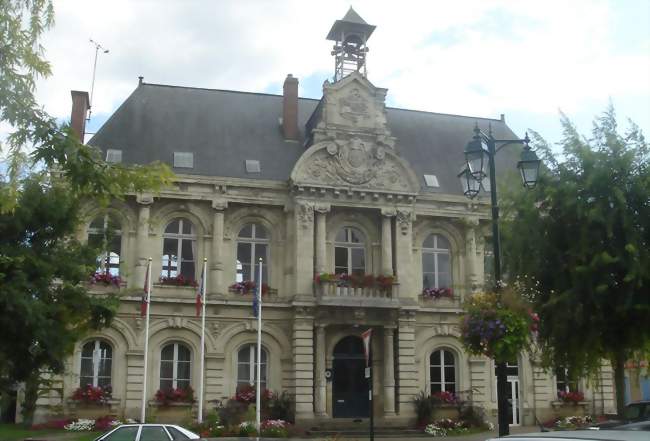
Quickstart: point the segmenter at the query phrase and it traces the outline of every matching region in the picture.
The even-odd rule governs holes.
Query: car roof
[[[577,430],[573,431],[565,431],[543,432],[521,434],[513,435],[503,438],[499,438],[499,440],[519,440],[523,441],[546,440],[552,439],[555,440],[567,440],[611,441],[648,441],[648,436],[647,432],[635,431],[611,430]],[[490,441],[495,441],[498,439],[494,439]]]

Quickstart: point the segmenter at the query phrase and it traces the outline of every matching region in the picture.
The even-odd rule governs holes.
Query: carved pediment
[[[348,188],[352,187],[362,189],[403,193],[417,193],[418,189],[417,179],[408,165],[387,147],[360,137],[352,137],[346,140],[334,139],[319,142],[306,151],[296,165],[292,173],[292,180],[295,185],[339,187]]]

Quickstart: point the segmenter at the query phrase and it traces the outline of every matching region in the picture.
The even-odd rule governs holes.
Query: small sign
[[[372,390],[369,390],[369,401],[372,401]]]
[[[365,378],[369,379],[371,374],[371,369],[370,367],[366,367],[365,370]]]
[[[326,369],[325,372],[325,378],[327,381],[331,381],[333,376],[333,374],[332,369]]]

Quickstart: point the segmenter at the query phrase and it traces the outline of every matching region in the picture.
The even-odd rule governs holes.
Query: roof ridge
[[[255,95],[262,96],[283,97],[283,95],[263,92],[255,92],[238,90],[222,89],[212,88],[198,87],[178,85],[174,85],[157,83],[148,83],[144,82],[140,85],[144,86],[165,87],[170,88],[186,89],[206,91],[215,92],[224,92],[242,94]],[[300,99],[316,101],[320,101],[320,98],[298,97]]]
[[[386,106],[386,110],[396,110],[401,111],[422,113],[436,115],[458,117],[463,118],[474,119],[495,121],[500,122],[504,122],[499,118],[482,117],[476,116],[455,114],[440,112],[436,112],[423,110],[402,108],[396,107],[392,107]]]

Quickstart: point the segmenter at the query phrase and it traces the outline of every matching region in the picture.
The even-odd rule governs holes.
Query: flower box
[[[69,399],[67,402],[67,406],[68,410],[67,414],[71,417],[82,419],[96,419],[107,415],[119,417],[120,416],[121,410],[121,400],[114,398],[112,398],[102,403],[82,402],[77,400]]]
[[[448,419],[457,420],[459,417],[459,411],[457,405],[447,404],[439,404],[434,407],[432,414],[433,420]]]
[[[156,400],[149,401],[149,407],[152,411],[150,413],[151,419],[158,423],[181,423],[193,419],[195,416],[195,408],[194,403],[188,402],[172,402],[167,404],[163,404]]]
[[[571,416],[587,416],[587,407],[589,403],[587,401],[573,402],[567,402],[559,400],[550,402],[553,409],[554,416],[563,418]]]
[[[159,284],[164,285],[174,286],[189,287],[198,287],[198,284],[196,280],[179,275],[175,277],[159,277]]]

